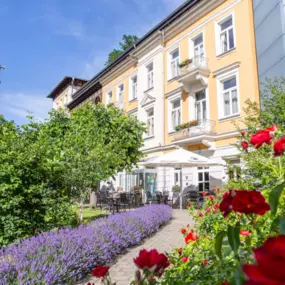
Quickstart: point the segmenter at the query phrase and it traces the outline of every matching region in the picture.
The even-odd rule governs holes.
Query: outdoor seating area
[[[179,208],[186,209],[188,204],[190,203],[197,208],[201,208],[203,204],[204,198],[201,192],[192,188],[187,187],[183,189],[182,193],[178,192],[174,192],[171,194],[167,191],[156,191],[154,194],[149,191],[145,191],[145,200],[140,192],[135,193],[121,192],[115,191],[111,189],[103,186],[97,195],[97,205],[100,209],[113,214],[143,206],[146,204],[163,204],[171,206],[173,208]],[[180,196],[182,200],[180,203]]]

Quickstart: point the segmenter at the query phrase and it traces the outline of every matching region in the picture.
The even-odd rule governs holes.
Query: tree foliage
[[[105,66],[107,66],[113,62],[122,54],[132,46],[134,46],[138,40],[139,38],[135,35],[123,35],[122,40],[119,44],[120,48],[121,49],[115,49],[111,52],[109,53],[107,63],[106,61]]]
[[[90,189],[96,186],[98,182],[114,175],[125,168],[129,168],[140,160],[142,154],[139,150],[143,143],[142,136],[145,126],[134,118],[126,115],[113,106],[106,108],[102,105],[88,105],[76,111],[69,117],[62,111],[53,111],[45,122],[40,123],[31,118],[28,124],[17,127],[14,122],[7,121],[0,115],[0,244],[6,244],[23,237],[32,235],[39,231],[43,231],[71,223],[71,218],[75,216],[72,210],[73,201],[80,199]]]

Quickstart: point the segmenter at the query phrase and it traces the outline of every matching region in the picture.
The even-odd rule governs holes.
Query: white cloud
[[[52,103],[51,99],[46,98],[45,95],[40,95],[20,93],[8,93],[4,94],[1,94],[0,99],[0,113],[3,113],[5,117],[11,120],[15,120],[18,125],[26,121],[25,118],[30,112],[36,119],[41,120],[45,119],[52,107]]]

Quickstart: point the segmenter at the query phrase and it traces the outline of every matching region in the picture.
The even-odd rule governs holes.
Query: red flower
[[[106,266],[102,266],[100,265],[98,266],[92,270],[92,276],[99,278],[101,278],[105,277],[108,272],[108,271],[110,267]]]
[[[203,213],[201,212],[199,212],[198,216],[201,217],[203,217]]]
[[[211,211],[211,209],[209,208],[205,210],[207,211],[205,212],[210,213]]]
[[[278,156],[282,155],[285,151],[285,136],[282,137],[282,138],[275,142],[274,147],[274,156]]]
[[[217,213],[218,212],[217,208],[214,208],[213,211],[213,213]]]
[[[189,233],[188,234],[185,238],[185,243],[187,244],[192,241],[194,241],[198,239],[198,236],[196,235],[194,235],[194,231],[193,230]]]
[[[249,279],[245,284],[252,285],[284,285],[285,283],[285,235],[280,235],[280,236],[268,238],[262,246],[254,250],[256,260],[256,264],[244,265],[243,270]]]
[[[202,196],[206,196],[207,194],[204,190],[202,193]]]
[[[246,230],[241,230],[240,233],[240,235],[247,236],[249,236],[250,235],[250,231]]]
[[[208,198],[208,200],[214,200],[216,198],[212,195],[209,195]]]
[[[245,150],[248,149],[248,143],[246,141],[242,141],[241,143],[241,147]]]
[[[95,285],[95,283],[88,282],[88,284],[86,285]]]
[[[191,208],[193,206],[190,204],[188,204],[188,208]]]
[[[265,200],[265,199],[259,191],[254,190],[250,191],[245,190],[241,190],[239,191],[235,191],[235,195],[232,202],[232,208],[233,210],[241,213],[250,214],[264,215],[266,212],[270,210],[270,206],[269,205]]]
[[[204,260],[203,263],[203,265],[207,265],[208,264],[208,260]]]
[[[181,231],[181,232],[183,235],[188,231],[184,228],[182,228]]]
[[[223,282],[222,285],[229,285],[231,284],[227,282]]]
[[[215,209],[219,208],[219,204],[217,202],[214,206],[214,208],[217,208]]]
[[[182,257],[181,261],[184,263],[188,261],[190,259],[187,257]]]
[[[179,256],[182,254],[183,250],[181,247],[179,250],[178,248],[178,252]]]
[[[245,130],[242,130],[241,133],[242,136],[245,136],[246,132]]]
[[[219,208],[222,213],[223,213],[224,217],[227,217],[229,213],[230,213],[232,209],[232,205],[234,192],[233,190],[229,190],[231,191],[227,192],[223,195],[223,199],[221,203],[220,204]]]
[[[161,276],[165,268],[169,267],[169,261],[168,259],[164,254],[160,253],[155,249],[148,251],[144,249],[139,252],[139,256],[138,257],[134,259],[134,262],[139,269],[151,269],[155,268],[154,271],[159,276]]]
[[[269,127],[264,130],[262,130],[251,136],[250,143],[256,147],[254,148],[258,148],[260,147],[264,144],[270,144],[272,139],[272,134],[274,134],[277,129],[277,125],[273,125],[272,127]]]

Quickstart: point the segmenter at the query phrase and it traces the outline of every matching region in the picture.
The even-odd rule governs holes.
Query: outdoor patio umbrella
[[[182,209],[182,195],[183,191],[182,186],[182,167],[189,167],[193,166],[198,167],[205,167],[221,165],[225,165],[225,162],[221,159],[209,159],[205,157],[184,149],[183,148],[179,148],[175,150],[154,158],[141,163],[142,165],[152,167],[169,167],[180,168],[180,183],[181,187],[180,198],[180,209]]]

